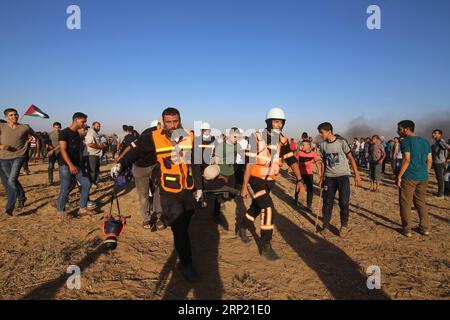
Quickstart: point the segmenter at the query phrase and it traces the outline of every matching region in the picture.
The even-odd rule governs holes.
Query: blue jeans
[[[0,179],[3,187],[5,191],[5,193],[7,192],[7,188],[8,180],[6,176],[3,172],[0,166]]]
[[[53,183],[53,175],[55,164],[58,160],[58,156],[54,154],[53,154],[49,157],[48,162],[48,181],[49,183]]]
[[[339,191],[339,201],[341,225],[343,227],[347,227],[349,218],[350,190],[350,181],[348,176],[341,176],[339,177],[326,177],[324,182],[323,201],[323,223],[325,228],[329,227],[331,219],[333,207],[336,191]]]
[[[6,207],[6,210],[13,210],[16,202],[17,198],[21,199],[25,199],[25,194],[23,188],[18,180],[19,176],[20,170],[26,157],[19,157],[12,159],[0,159],[0,170],[2,171],[1,178],[2,182],[5,187],[8,199]]]
[[[75,178],[78,182],[81,187],[80,198],[80,209],[86,209],[87,205],[91,183],[90,182],[87,170],[84,168],[78,168],[78,172],[76,176],[73,176],[69,169],[68,165],[62,165],[59,167],[60,181],[60,193],[58,199],[57,209],[59,213],[65,212],[65,207],[70,191],[71,191],[72,179]]]

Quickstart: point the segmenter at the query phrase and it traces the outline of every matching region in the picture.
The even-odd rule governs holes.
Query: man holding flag
[[[19,116],[17,110],[10,108],[3,111],[7,121],[7,123],[0,123],[0,169],[2,172],[2,176],[7,180],[6,191],[8,199],[5,211],[7,215],[12,216],[16,201],[18,198],[18,208],[23,208],[26,200],[24,191],[18,179],[19,177],[20,170],[24,161],[27,150],[27,142],[29,135],[35,136],[34,131],[29,126],[18,122]]]

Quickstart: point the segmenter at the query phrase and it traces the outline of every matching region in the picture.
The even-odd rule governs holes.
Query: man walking
[[[245,216],[243,225],[238,228],[238,235],[245,244],[250,244],[251,242],[247,235],[247,231],[249,224],[254,222],[259,215],[261,215],[261,237],[263,241],[263,247],[260,255],[270,261],[280,259],[273,249],[271,244],[272,240],[274,226],[273,221],[275,208],[270,193],[274,186],[280,171],[282,161],[286,161],[287,165],[291,168],[294,173],[297,180],[296,185],[297,192],[302,187],[301,176],[298,163],[293,152],[290,150],[289,141],[282,133],[286,120],[285,114],[283,110],[279,108],[271,108],[266,115],[266,129],[255,133],[250,138],[249,145],[249,149],[246,154],[248,158],[244,174],[244,179],[241,192],[241,197],[246,198],[248,194],[248,184],[252,188],[254,195],[251,205]]]
[[[4,114],[8,123],[0,123],[0,169],[2,172],[2,178],[6,184],[7,202],[5,210],[5,215],[12,216],[17,199],[18,201],[18,210],[24,207],[26,199],[24,190],[19,181],[19,176],[20,170],[25,160],[25,155],[27,151],[27,141],[29,136],[36,136],[33,130],[27,125],[18,123],[19,116],[17,110],[10,108],[4,110]]]
[[[179,266],[180,271],[185,278],[191,282],[197,281],[199,277],[193,265],[191,243],[188,228],[195,209],[194,195],[193,191],[196,187],[195,198],[198,202],[202,195],[202,180],[199,165],[193,164],[193,154],[194,135],[183,128],[179,111],[174,108],[167,108],[162,112],[163,129],[152,128],[151,133],[143,135],[135,142],[136,147],[129,150],[111,171],[112,175],[116,175],[132,163],[142,159],[151,159],[158,162],[161,171],[160,178],[160,197],[162,209],[162,218],[166,225],[170,226],[173,234],[175,247],[181,262]]]
[[[442,138],[442,130],[438,129],[435,129],[432,134],[433,138],[435,142],[431,147],[432,151],[432,162],[438,185],[438,191],[436,195],[438,199],[444,199],[444,189],[445,185],[444,176],[446,172],[447,168],[447,159],[449,155],[450,151],[450,146]]]
[[[385,149],[381,143],[381,138],[377,135],[372,136],[372,146],[370,149],[371,153],[370,162],[370,191],[377,192],[380,184],[382,172],[382,166],[386,157]]]
[[[53,176],[55,164],[58,161],[60,153],[59,139],[59,135],[61,131],[62,127],[61,123],[55,122],[53,125],[53,131],[49,135],[49,143],[47,146],[47,155],[49,164],[48,165],[48,184],[49,186],[53,185],[54,181]]]
[[[320,151],[322,156],[323,162],[320,184],[323,189],[323,229],[321,232],[322,236],[328,236],[335,196],[336,191],[339,191],[339,200],[341,227],[339,234],[341,237],[345,237],[351,232],[351,228],[348,226],[349,220],[350,190],[350,182],[349,178],[351,175],[349,164],[350,163],[355,175],[355,185],[358,186],[361,182],[360,175],[355,161],[353,157],[349,146],[346,140],[339,138],[333,134],[333,127],[331,123],[325,122],[318,126],[319,135],[325,140],[320,145]]]
[[[101,128],[101,124],[97,121],[93,122],[93,123],[86,136],[85,141],[87,147],[88,157],[88,167],[89,175],[91,182],[92,186],[97,190],[97,185],[100,168],[100,159],[102,155],[102,150],[107,146],[103,143],[101,143],[100,139],[99,132]]]
[[[429,229],[429,223],[428,208],[426,202],[426,196],[428,184],[428,172],[431,168],[432,162],[431,148],[427,141],[421,137],[414,135],[415,125],[413,121],[409,120],[404,120],[398,123],[397,128],[399,135],[404,138],[401,142],[401,148],[403,155],[403,159],[400,171],[396,179],[396,184],[399,188],[400,213],[403,227],[402,234],[408,237],[412,237],[411,228],[411,209],[413,202],[418,212],[420,220],[420,224],[418,230],[421,234],[427,236],[430,234]]]
[[[90,188],[91,185],[87,169],[83,164],[82,160],[83,142],[79,132],[79,130],[85,127],[87,120],[87,115],[80,112],[73,114],[71,126],[61,131],[59,135],[59,143],[61,155],[59,159],[60,187],[60,191],[57,204],[57,213],[62,217],[67,217],[67,213],[65,211],[65,207],[72,184],[72,179],[75,178],[81,187],[80,198],[80,208],[78,212],[79,215],[91,215],[95,213],[87,208]]]

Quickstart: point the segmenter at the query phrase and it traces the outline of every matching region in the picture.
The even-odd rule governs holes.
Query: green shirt
[[[427,160],[428,156],[431,152],[431,148],[429,144],[426,140],[421,137],[417,136],[412,136],[404,138],[401,142],[401,148],[403,155],[403,159],[405,158],[404,155],[405,151],[410,153],[410,162],[408,167],[406,171],[403,176],[403,178],[418,181],[423,181],[428,179],[428,175]]]
[[[219,158],[220,174],[226,176],[231,176],[235,174],[235,165],[237,154],[237,144],[234,145],[227,143],[222,142],[216,146],[215,152],[215,156]]]

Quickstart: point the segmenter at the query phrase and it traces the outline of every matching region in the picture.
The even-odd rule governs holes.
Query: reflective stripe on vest
[[[270,144],[268,146],[262,137],[260,131],[255,133],[257,140],[257,151],[255,164],[252,167],[251,176],[253,176],[261,179],[274,180],[277,178],[282,163],[282,159],[279,156],[281,152],[281,141],[276,145]],[[275,150],[271,152],[276,152],[272,159],[270,150]]]
[[[164,134],[162,129],[152,131],[152,135],[154,142],[157,155],[157,160],[161,169],[161,185],[164,191],[174,193],[178,193],[184,190],[192,190],[194,186],[192,171],[189,165],[185,163],[185,152],[189,152],[193,147],[193,133],[188,133],[177,145],[173,142]],[[191,160],[189,155],[189,161]]]

